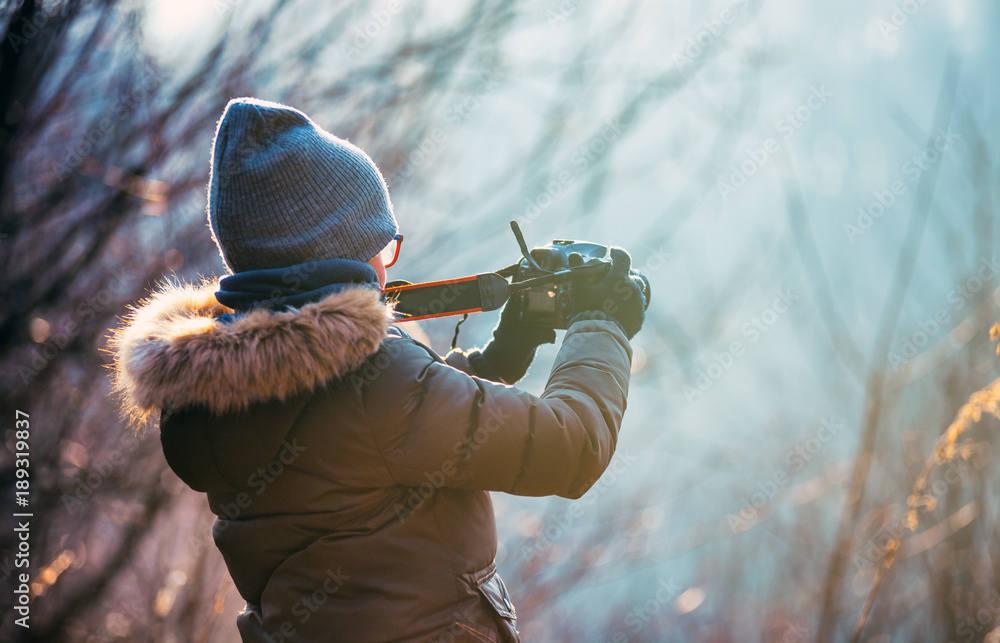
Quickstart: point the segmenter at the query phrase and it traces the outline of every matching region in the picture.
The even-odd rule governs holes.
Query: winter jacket
[[[517,641],[515,608],[494,564],[497,544],[490,490],[528,496],[580,497],[597,481],[613,455],[625,407],[632,349],[619,326],[601,313],[583,314],[570,325],[542,396],[476,377],[462,353],[454,352],[445,360],[392,325],[391,312],[374,290],[353,287],[302,307],[281,312],[255,310],[238,316],[215,300],[216,282],[164,290],[139,307],[117,337],[116,387],[136,420],[162,411],[160,429],[164,455],[172,470],[193,489],[205,493],[215,515],[214,539],[247,606],[236,621],[244,641]]]

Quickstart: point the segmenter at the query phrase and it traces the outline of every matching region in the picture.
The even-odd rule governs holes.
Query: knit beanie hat
[[[359,148],[323,130],[301,111],[276,103],[240,97],[229,102],[218,125],[213,148],[208,203],[208,216],[214,239],[230,272],[284,267],[316,260],[336,258],[369,261],[393,239],[398,230],[386,184],[372,159]]]

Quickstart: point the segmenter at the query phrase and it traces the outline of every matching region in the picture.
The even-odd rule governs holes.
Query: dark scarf
[[[368,263],[344,259],[328,259],[299,264],[283,268],[243,271],[222,279],[216,297],[220,303],[241,312],[260,307],[278,311],[319,301],[331,294],[355,286],[369,287],[379,289],[379,281],[376,271]]]

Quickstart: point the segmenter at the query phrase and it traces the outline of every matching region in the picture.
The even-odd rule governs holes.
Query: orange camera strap
[[[454,279],[413,284],[394,282],[382,291],[388,299],[395,302],[395,309],[403,321],[409,321],[465,314],[499,309],[510,297],[510,284],[498,273],[485,273],[483,274]]]

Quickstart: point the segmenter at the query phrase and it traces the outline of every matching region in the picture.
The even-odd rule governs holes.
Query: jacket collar
[[[375,353],[386,335],[393,310],[381,300],[379,291],[368,288],[349,288],[333,293],[319,301],[281,312],[258,308],[223,321],[218,318],[235,312],[216,301],[217,279],[196,285],[167,285],[136,307],[112,337],[114,360],[114,389],[121,399],[124,412],[132,422],[140,424],[159,411],[201,406],[218,415],[243,410],[252,404],[275,399],[284,400],[356,370],[371,355]]]

